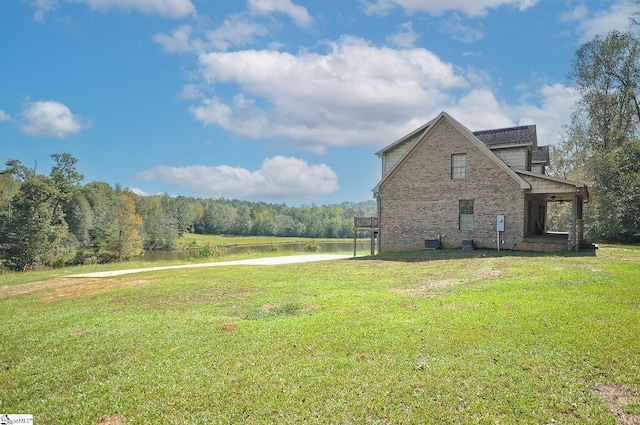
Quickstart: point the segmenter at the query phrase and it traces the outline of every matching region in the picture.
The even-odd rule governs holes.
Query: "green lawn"
[[[1,413],[32,413],[36,424],[198,424],[202,423],[357,424],[616,424],[616,417],[640,421],[640,247],[605,245],[594,256],[529,254],[501,251],[433,251],[383,255],[341,261],[277,266],[243,266],[144,273],[105,279],[74,280],[60,277],[61,271],[0,275],[1,376],[0,409]],[[625,396],[617,405],[606,397],[611,394]]]

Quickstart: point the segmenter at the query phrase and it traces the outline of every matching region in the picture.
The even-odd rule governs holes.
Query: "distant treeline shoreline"
[[[84,178],[75,168],[77,160],[68,153],[51,155],[55,164],[48,175],[38,174],[15,160],[7,160],[5,169],[0,172],[0,266],[15,270],[21,270],[93,262],[108,262],[126,260],[140,254],[143,249],[156,250],[176,248],[178,238],[185,233],[322,238],[344,238],[353,236],[353,217],[376,215],[376,204],[374,200],[356,203],[350,202],[319,206],[314,204],[293,207],[282,204],[223,199],[206,199],[180,196],[174,197],[167,194],[143,196],[126,189],[101,182],[82,184]]]

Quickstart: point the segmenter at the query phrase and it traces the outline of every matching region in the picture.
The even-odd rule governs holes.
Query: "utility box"
[[[465,250],[473,250],[474,248],[474,240],[472,239],[466,239],[462,240],[462,249]]]
[[[435,250],[436,249],[440,249],[441,245],[440,242],[440,238],[426,238],[424,242],[425,242],[425,244],[424,248],[427,249],[431,249]]]
[[[497,230],[498,232],[502,232],[505,231],[505,215],[497,215]]]

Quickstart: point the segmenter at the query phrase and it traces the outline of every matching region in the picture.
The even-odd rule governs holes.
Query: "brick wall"
[[[496,247],[496,214],[505,214],[504,248],[511,248],[523,239],[525,205],[524,194],[517,182],[446,120],[441,120],[435,126],[429,138],[418,145],[412,154],[405,161],[380,187],[380,251],[391,251],[423,249],[425,238],[444,234],[443,247],[461,247],[462,239],[473,239],[477,247]],[[474,199],[474,231],[459,231],[459,203],[460,199]],[[451,154],[467,153],[467,173],[465,180],[452,180],[450,174]]]

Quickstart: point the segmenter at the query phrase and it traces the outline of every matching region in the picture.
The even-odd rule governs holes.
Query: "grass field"
[[[329,238],[325,239],[319,238],[289,237],[261,236],[244,236],[222,235],[203,235],[190,233],[186,233],[178,239],[178,248],[185,248],[199,247],[211,245],[216,246],[234,245],[241,244],[239,245],[282,244],[297,242],[304,242],[308,240],[313,240],[319,242],[353,242],[352,238],[339,239],[337,238]]]
[[[73,279],[61,277],[59,271],[0,275],[1,376],[0,413],[32,413],[36,424],[198,424],[202,423],[367,424],[640,424],[640,247],[605,245],[593,255],[559,255],[485,251],[433,251],[383,255],[341,261],[277,266],[243,266],[156,272],[101,279]],[[98,270],[100,266],[73,268],[73,273]]]

